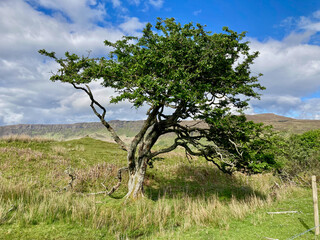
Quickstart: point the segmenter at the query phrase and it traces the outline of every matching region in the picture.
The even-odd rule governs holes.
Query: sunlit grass
[[[116,176],[118,168],[125,166],[127,156],[114,144],[88,138],[63,142],[50,141],[28,140],[16,138],[0,139],[0,236],[5,239],[57,239],[87,239],[154,239],[161,238],[165,239],[176,238],[175,232],[192,232],[195,227],[202,229],[210,228],[228,232],[234,221],[244,221],[247,217],[264,208],[271,207],[279,201],[286,200],[292,191],[297,191],[295,187],[281,185],[278,178],[270,174],[265,174],[249,176],[239,173],[232,176],[226,175],[217,170],[213,165],[201,159],[187,160],[182,152],[178,151],[164,155],[162,160],[155,161],[154,168],[148,170],[145,182],[145,199],[134,202],[125,202],[122,198],[126,192],[126,174],[119,190],[110,197],[103,195],[87,195],[90,193],[104,190],[102,184],[110,188],[117,182]],[[71,187],[66,188],[70,180],[69,173],[76,177]],[[65,233],[54,230],[50,226],[59,226]],[[78,234],[73,230],[76,227]]]
[[[1,140],[8,142],[18,141],[21,142],[49,142],[53,141],[52,139],[43,137],[42,136],[38,136],[32,137],[28,135],[23,135],[23,134],[21,135],[10,135],[2,136],[0,139]]]

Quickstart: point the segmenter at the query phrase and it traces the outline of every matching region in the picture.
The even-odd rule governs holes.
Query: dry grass
[[[60,155],[64,154],[68,151],[67,148],[63,147],[64,146],[55,145],[51,147],[52,151],[56,154]]]
[[[36,136],[32,137],[27,135],[5,135],[7,136],[2,136],[0,139],[1,140],[8,142],[18,141],[25,142],[50,142],[54,140],[46,138],[40,136]]]
[[[22,160],[27,162],[32,161],[38,160],[43,158],[44,154],[42,152],[33,150],[30,148],[25,148],[7,147],[2,147],[1,149],[0,147],[0,152],[3,153],[8,154],[6,155],[10,156],[11,160],[13,159],[17,159]]]
[[[4,223],[36,224],[40,222],[46,222],[65,221],[71,223],[79,223],[85,226],[97,229],[106,228],[110,234],[121,236],[125,233],[130,237],[132,234],[136,236],[148,234],[148,231],[161,233],[179,227],[180,230],[187,230],[195,226],[208,227],[216,227],[225,230],[229,228],[229,223],[234,219],[244,219],[247,215],[252,213],[256,210],[271,205],[274,201],[274,194],[271,194],[272,184],[270,180],[270,176],[260,175],[262,176],[247,177],[252,186],[256,188],[263,185],[264,192],[267,198],[262,198],[253,194],[247,196],[243,199],[232,197],[230,201],[219,200],[218,195],[213,194],[208,197],[201,195],[194,197],[190,197],[186,191],[184,195],[179,195],[168,197],[171,193],[166,193],[156,201],[146,199],[131,203],[123,204],[121,201],[103,197],[103,198],[82,195],[76,195],[71,192],[54,192],[47,189],[35,189],[36,182],[30,182],[27,184],[13,184],[6,180],[0,177],[0,181],[4,184],[0,184],[0,218]],[[116,167],[108,164],[94,166],[86,172],[83,170],[77,173],[79,179],[86,181],[93,178],[99,179],[106,174],[112,175],[116,171]],[[279,188],[272,191],[277,191],[276,196],[286,196],[289,188]],[[244,176],[236,176],[243,180]],[[256,181],[260,181],[259,185]]]
[[[73,170],[73,174],[76,178],[73,185],[73,190],[76,192],[86,192],[94,189],[95,190],[99,189],[103,190],[103,185],[105,185],[110,188],[114,185],[116,184],[117,180],[115,177],[119,168],[119,167],[113,164],[105,163],[97,164],[87,169],[83,169]],[[127,179],[124,179],[124,185]]]
[[[286,187],[274,188],[274,182],[278,180],[270,174],[248,176],[241,174],[227,176],[219,171],[210,164],[200,159],[186,160],[183,153],[178,151],[167,155],[165,160],[156,162],[153,169],[148,169],[145,182],[146,198],[138,201],[125,203],[120,199],[126,192],[126,174],[124,174],[123,184],[117,192],[111,197],[100,195],[88,197],[87,193],[100,191],[104,190],[101,183],[109,187],[113,186],[117,182],[116,175],[120,164],[112,159],[120,157],[116,148],[112,149],[112,145],[107,145],[109,152],[99,156],[99,148],[95,148],[99,143],[104,150],[107,143],[85,139],[85,140],[63,143],[56,142],[32,144],[28,142],[22,144],[18,142],[6,143],[2,142],[0,149],[0,216],[0,225],[16,225],[26,228],[31,225],[42,225],[50,226],[58,222],[89,229],[105,231],[119,239],[156,236],[173,231],[186,231],[196,226],[223,229],[228,229],[231,222],[237,219],[241,220],[256,210],[271,205],[275,200],[285,198],[291,190]],[[67,167],[76,177],[72,189],[64,190],[71,178],[64,171]],[[107,162],[97,161],[102,156],[108,157]],[[88,144],[91,152],[88,154]]]

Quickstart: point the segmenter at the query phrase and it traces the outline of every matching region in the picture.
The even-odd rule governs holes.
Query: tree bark
[[[126,199],[130,199],[135,200],[144,197],[143,186],[143,184],[146,172],[146,164],[145,160],[141,163],[143,164],[136,165],[134,171],[129,171],[128,190],[128,192],[125,197]]]

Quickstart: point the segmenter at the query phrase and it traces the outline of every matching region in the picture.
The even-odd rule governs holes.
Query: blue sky
[[[193,22],[207,25],[207,29],[219,33],[224,25],[238,32],[246,31],[252,50],[259,51],[260,55],[252,67],[252,72],[265,74],[260,79],[261,84],[267,87],[260,101],[252,100],[246,113],[251,114],[269,112],[302,119],[320,119],[320,1],[308,0],[280,0],[261,1],[245,0],[239,1],[233,0],[225,1],[219,0],[207,1],[201,0],[195,1],[141,0],[0,0],[0,125],[27,123],[69,123],[91,121],[97,121],[91,111],[87,97],[66,84],[49,82],[50,71],[55,71],[57,67],[55,63],[39,55],[37,51],[43,48],[61,55],[67,50],[81,55],[92,49],[92,55],[106,55],[108,50],[103,46],[103,40],[116,41],[124,35],[139,35],[147,22],[155,23],[157,17],[174,17],[179,22],[184,23]],[[98,82],[91,86],[97,98],[106,105],[109,119],[135,120],[144,118],[144,109],[137,111],[126,102],[116,105],[109,105],[109,96],[113,94],[113,90],[101,88]]]
[[[187,23],[191,22],[205,24],[214,32],[221,31],[223,26],[227,26],[232,29],[239,32],[246,31],[252,36],[262,41],[271,37],[277,39],[281,39],[292,30],[288,25],[284,26],[284,21],[289,19],[296,20],[303,16],[311,16],[316,10],[320,9],[320,1],[312,0],[300,1],[302,0],[280,0],[265,1],[245,0],[247,1],[231,0],[226,1],[218,0],[206,1],[202,0],[196,1],[184,1],[180,0],[172,1],[157,0],[151,1],[123,1],[118,0],[114,1],[103,1],[93,1],[94,4],[89,5],[92,9],[96,8],[99,4],[104,4],[107,15],[102,19],[106,22],[100,21],[94,21],[101,26],[107,26],[111,23],[117,25],[122,23],[124,17],[138,17],[140,22],[155,22],[155,17],[168,18],[173,17],[182,23]],[[69,16],[61,9],[55,9],[39,4],[41,1],[32,1],[28,0],[29,4],[39,11],[52,16],[58,12],[64,16],[70,23],[72,21]]]

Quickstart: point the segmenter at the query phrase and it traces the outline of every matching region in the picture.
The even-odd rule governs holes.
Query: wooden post
[[[315,235],[319,235],[319,219],[318,202],[317,189],[316,180],[316,176],[312,176],[312,182],[313,198],[314,211],[314,215],[315,229]]]

